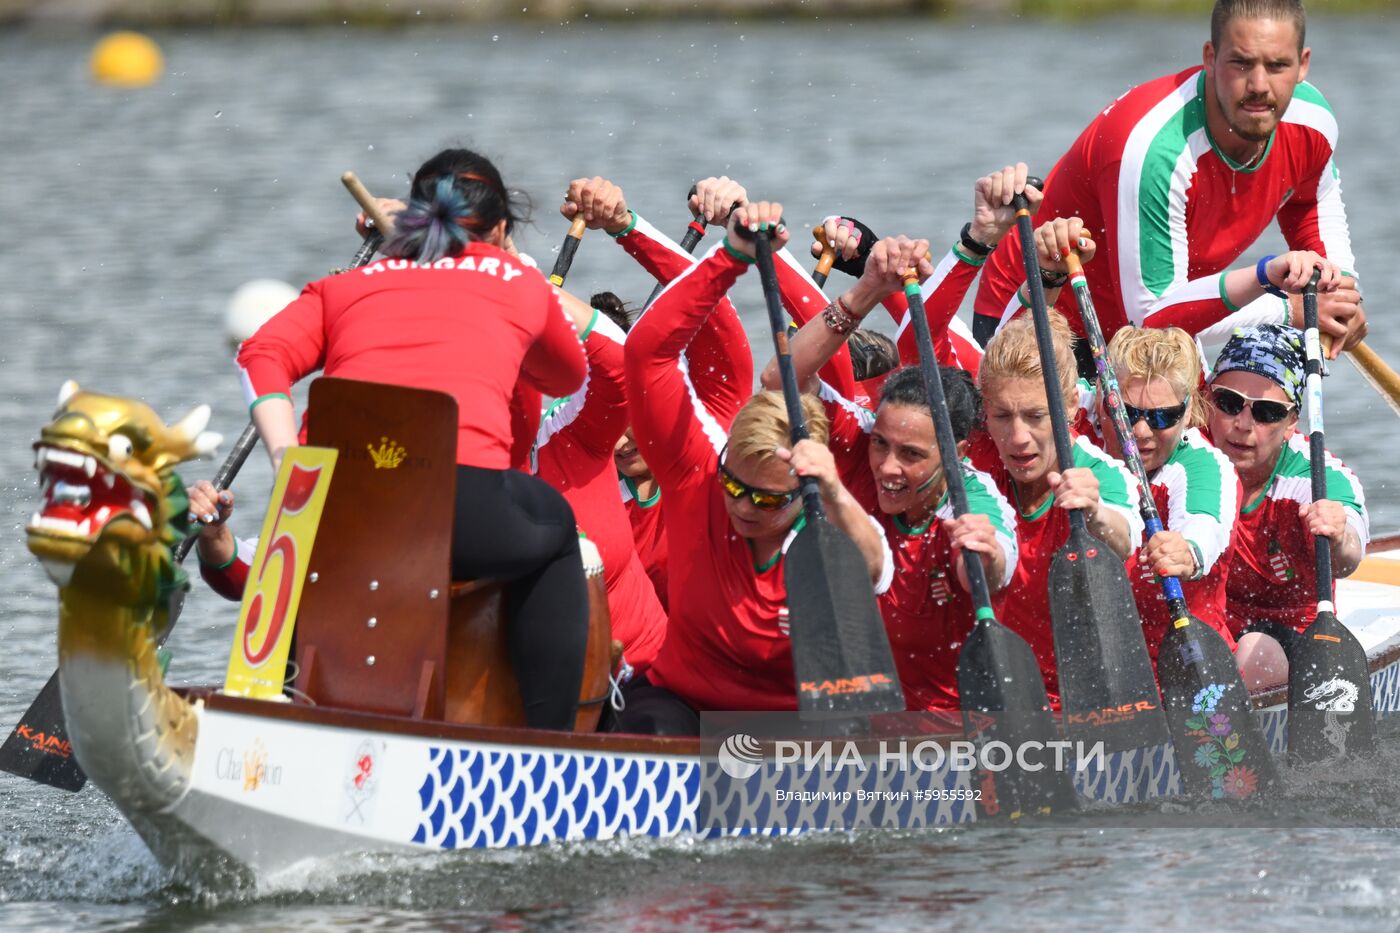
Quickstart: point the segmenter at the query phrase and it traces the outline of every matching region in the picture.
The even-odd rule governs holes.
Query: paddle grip
[[[814,239],[822,247],[818,263],[814,270],[812,278],[820,288],[824,285],[834,264],[836,257],[835,250],[824,240],[825,232],[824,225],[817,225],[813,230]]]
[[[735,232],[755,243],[756,262],[759,272],[782,383],[784,399],[789,421],[792,444],[809,437],[794,369],[789,353],[787,330],[773,258],[769,232],[764,228],[755,233],[736,225]],[[810,521],[826,518],[816,477],[804,476],[799,478],[805,511]]]
[[[1073,456],[1062,390],[1060,386],[1053,346],[1053,339],[1046,305],[1028,200],[1022,191],[1014,195],[1012,203],[1015,209],[1021,249],[1048,406],[1050,412],[1058,465],[1061,472],[1073,467]],[[1075,509],[1069,514],[1072,527],[1083,528],[1088,525],[1082,509]],[[1026,184],[1041,188],[1043,183],[1038,177],[1028,177]]]
[[[557,287],[561,287],[568,274],[581,240],[586,230],[586,222],[579,216],[574,218],[567,233],[552,271],[548,278],[551,283]]]
[[[1101,383],[1100,389],[1125,461],[1129,465],[1139,486],[1140,510],[1145,525],[1144,542],[1164,529],[1155,505],[1148,476],[1127,416],[1115,371],[1108,357],[1107,347],[1077,251],[1072,249],[1066,257],[1073,290]],[[1180,581],[1177,577],[1162,577],[1161,582],[1173,619],[1185,618],[1189,613]]]
[[[924,307],[916,272],[911,269],[905,274],[904,288],[908,303],[908,319],[914,328],[919,354],[919,364],[934,425],[936,438],[949,498],[956,518],[968,513],[969,505],[954,433]],[[981,558],[971,550],[963,550],[964,569],[977,610],[990,610],[990,591]]]
[[[769,242],[769,234],[767,229],[762,229],[756,233],[745,226],[736,224],[732,232],[741,239],[750,242],[758,242],[758,233],[762,233],[764,242]],[[771,225],[775,228],[785,226],[785,218],[780,217],[776,223]],[[771,241],[767,248],[771,265]],[[777,288],[776,276],[774,276],[774,287]],[[779,295],[780,301],[780,293],[775,291],[775,295]]]
[[[1313,503],[1326,498],[1324,425],[1322,383],[1322,351],[1318,327],[1317,286],[1321,273],[1316,268],[1303,291],[1306,393],[1308,413],[1311,496]],[[1333,578],[1330,541],[1324,536],[1316,536],[1314,541],[1317,600],[1321,609],[1321,603],[1331,604],[1333,597]]]
[[[368,219],[372,221],[381,234],[386,237],[391,236],[394,230],[393,222],[382,210],[353,171],[345,171],[341,177],[342,183],[360,206]]]

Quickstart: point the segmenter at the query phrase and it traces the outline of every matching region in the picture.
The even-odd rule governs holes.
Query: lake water
[[[54,667],[55,592],[24,546],[22,529],[36,499],[30,447],[63,379],[146,399],[169,420],[201,401],[214,406],[214,427],[232,439],[247,418],[220,322],[226,297],[242,282],[265,275],[299,284],[347,262],[358,244],[339,174],[353,168],[375,193],[399,195],[418,162],[447,144],[467,143],[495,157],[509,181],[535,196],[537,221],[519,240],[547,267],[566,227],[555,210],[570,177],[603,173],[623,185],[634,208],[678,238],[688,219],[682,199],[694,179],[723,172],[744,181],[753,196],[782,200],[799,230],[829,213],[854,213],[882,234],[904,232],[948,243],[967,217],[972,181],[987,170],[1021,158],[1044,171],[1098,109],[1131,85],[1199,61],[1205,23],[1133,19],[1055,26],[1031,22],[827,21],[514,26],[449,30],[186,33],[159,36],[170,73],[140,92],[94,88],[85,74],[92,36],[1,35],[0,200],[8,222],[0,257],[0,725],[7,732]],[[1316,928],[1321,921],[1388,930],[1400,923],[1400,837],[1383,814],[1374,830],[1180,830],[1092,824],[729,843],[632,842],[480,856],[354,860],[315,867],[258,895],[214,896],[172,884],[99,792],[68,796],[0,773],[0,928],[522,928],[905,928],[918,926]],[[1400,243],[1391,213],[1400,185],[1391,157],[1400,144],[1394,105],[1400,82],[1388,63],[1400,41],[1400,18],[1317,18],[1310,26],[1315,82],[1331,100],[1343,127],[1339,161],[1377,352],[1400,361],[1400,333],[1388,327],[1397,290],[1387,268]],[[1328,382],[1328,441],[1363,477],[1376,532],[1400,529],[1393,414],[1347,365]],[[174,682],[207,683],[222,677],[236,609],[198,586],[172,640]],[[581,245],[570,287],[583,294],[604,286],[640,303],[652,284],[613,243],[596,233]],[[257,453],[234,486],[247,503],[265,502],[271,475]],[[739,291],[758,358],[768,351],[756,278]],[[1383,812],[1397,788],[1378,778],[1347,790]],[[256,508],[236,515],[239,533],[254,533]]]

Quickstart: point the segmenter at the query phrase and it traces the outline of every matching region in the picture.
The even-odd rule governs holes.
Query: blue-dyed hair
[[[485,157],[467,149],[448,149],[437,154],[422,165],[414,175],[408,205],[395,219],[395,232],[382,249],[386,255],[428,262],[459,253],[472,240],[480,239],[504,219],[508,235],[521,219],[521,194],[507,190],[495,166]]]

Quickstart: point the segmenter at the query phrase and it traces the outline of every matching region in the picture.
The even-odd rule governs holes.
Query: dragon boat
[[[48,754],[72,756],[124,814],[160,862],[186,877],[257,881],[304,860],[350,852],[510,847],[627,836],[736,836],[838,829],[851,823],[828,806],[831,795],[863,790],[858,824],[899,828],[961,824],[980,818],[968,770],[811,771],[804,777],[753,762],[734,775],[712,745],[693,739],[595,733],[611,661],[599,566],[589,567],[593,629],[577,728],[570,733],[526,730],[500,634],[500,588],[448,580],[455,405],[437,393],[324,379],[311,386],[309,460],[284,463],[263,528],[225,687],[176,690],[166,684],[156,648],[183,580],[171,557],[186,509],[175,465],[210,450],[206,408],[170,426],[142,403],[65,386],[57,413],[35,445],[45,498],[28,529],[29,544],[59,587],[59,683],[71,746],[47,748]],[[1400,536],[1375,542],[1359,570],[1338,587],[1342,618],[1367,648],[1376,711],[1400,710]],[[1110,754],[1074,777],[1078,792],[1091,800],[1127,804],[1181,792],[1171,746]],[[1275,754],[1285,748],[1285,686],[1252,698]],[[279,647],[296,658],[291,677],[262,667]],[[307,515],[320,509],[319,525],[306,530]]]

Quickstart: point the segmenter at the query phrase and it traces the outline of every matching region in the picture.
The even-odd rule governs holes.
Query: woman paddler
[[[1356,571],[1369,540],[1369,522],[1362,487],[1354,473],[1330,452],[1326,456],[1326,500],[1311,501],[1309,440],[1297,430],[1304,376],[1302,332],[1276,323],[1237,330],[1221,351],[1206,389],[1208,430],[1214,443],[1230,458],[1243,486],[1237,529],[1237,543],[1228,576],[1226,611],[1230,628],[1240,642],[1236,657],[1250,687],[1287,683],[1286,654],[1315,617],[1317,605],[1313,536],[1324,536],[1330,543],[1334,577],[1340,579]],[[1337,267],[1318,257],[1317,263],[1330,265],[1335,276]]]
[[[708,414],[726,431],[743,403],[751,396],[753,379],[752,355],[738,313],[727,297],[722,299],[698,330],[683,354],[686,376]],[[567,220],[582,216],[589,228],[605,231],[618,246],[664,286],[696,263],[696,259],[629,207],[621,188],[606,178],[596,176],[571,181],[560,212]],[[613,448],[613,460],[618,476],[617,485],[632,531],[634,548],[663,608],[668,604],[668,553],[658,485],[628,426]],[[747,203],[746,189],[724,175],[698,181],[690,201],[691,212],[711,223],[724,224],[733,205]]]
[[[1234,640],[1226,621],[1226,580],[1233,556],[1235,521],[1242,491],[1230,460],[1202,434],[1206,411],[1199,386],[1202,369],[1196,341],[1181,328],[1138,328],[1125,325],[1109,342],[1108,355],[1117,379],[1132,432],[1151,486],[1154,503],[1164,527],[1130,556],[1126,567],[1142,620],[1148,651],[1154,662],[1171,618],[1159,576],[1179,577],[1192,615],[1216,629],[1233,649]],[[1120,459],[1123,451],[1099,388],[1089,409],[1093,417],[1080,422],[1086,434]]]
[[[1051,309],[1052,346],[1072,442],[1073,467],[1059,471],[1050,414],[1032,317],[1023,313],[1004,326],[988,344],[977,375],[983,398],[985,431],[974,436],[968,453],[973,466],[989,474],[1015,508],[1019,562],[1005,593],[1000,620],[1027,640],[1038,658],[1049,698],[1058,705],[1058,681],[1049,611],[1048,578],[1053,557],[1069,538],[1069,510],[1084,509],[1089,530],[1123,560],[1139,546],[1143,529],[1136,483],[1126,466],[1072,428],[1079,408],[1076,362],[1071,343],[1073,335],[1064,317]],[[1055,244],[1067,219],[1056,219],[1038,228],[1036,238],[1048,304],[1052,309],[1067,266]],[[1091,239],[1075,237],[1083,261],[1090,261],[1095,247]]]
[[[518,219],[516,204],[493,164],[475,152],[445,150],[423,164],[413,177],[410,204],[396,218],[396,233],[383,247],[389,259],[308,284],[302,295],[243,344],[238,357],[253,417],[274,466],[298,439],[290,393],[292,383],[320,368],[326,375],[437,390],[453,395],[458,404],[456,511],[451,558],[453,578],[507,580],[508,647],[520,683],[527,724],[541,728],[572,729],[582,677],[588,629],[587,593],[573,512],[558,492],[543,481],[511,470],[510,401],[519,382],[541,393],[562,397],[580,388],[587,368],[578,335],[544,276],[501,248]]]
[[[694,735],[699,729],[698,709],[794,710],[797,702],[788,630],[782,556],[803,518],[798,475],[817,478],[830,521],[854,539],[877,591],[887,587],[892,567],[878,528],[840,483],[831,454],[824,445],[827,422],[816,398],[802,397],[812,438],[789,448],[789,426],[782,396],[768,391],[755,395],[742,407],[726,435],[694,395],[681,362],[682,353],[727,291],[754,261],[753,243],[733,235],[734,225],[770,225],[775,253],[787,242],[780,205],[760,202],[739,207],[730,218],[729,235],[670,285],[632,329],[626,345],[627,386],[634,436],[660,484],[670,557],[670,615],[667,638],[647,675],[627,687],[619,731]]]

